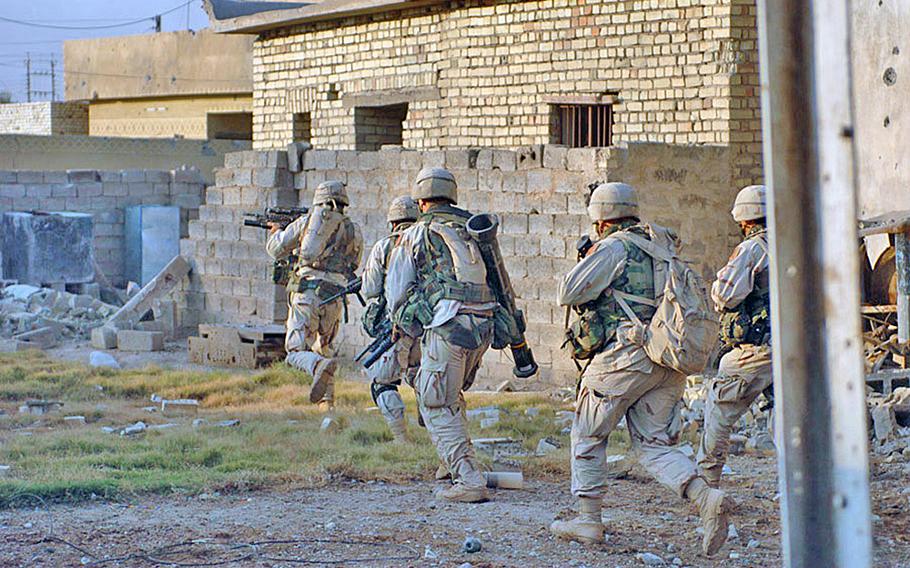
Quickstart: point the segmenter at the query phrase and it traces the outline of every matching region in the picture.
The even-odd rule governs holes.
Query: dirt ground
[[[629,478],[612,482],[603,516],[609,532],[605,544],[591,548],[554,539],[545,529],[555,517],[572,514],[568,483],[533,482],[520,491],[495,490],[492,502],[471,505],[443,503],[432,498],[433,483],[423,482],[408,486],[340,480],[327,487],[278,491],[142,497],[126,502],[98,502],[79,505],[54,505],[44,508],[23,498],[23,508],[0,511],[0,565],[38,567],[91,565],[144,567],[157,565],[281,567],[305,565],[379,566],[460,566],[469,562],[473,567],[588,566],[620,567],[645,565],[639,554],[647,552],[660,556],[667,565],[717,567],[735,566],[768,567],[781,565],[775,461],[767,457],[735,456],[730,461],[735,474],[726,482],[739,504],[733,519],[737,534],[714,560],[701,557],[696,517],[688,505],[635,470]],[[910,566],[908,491],[890,487],[905,484],[906,473],[902,464],[877,465],[873,489],[875,496],[876,567]],[[210,541],[115,561],[105,560],[204,538]],[[469,535],[481,540],[482,551],[472,554],[462,552],[462,544]],[[81,548],[81,552],[54,539],[63,539]],[[260,543],[254,548],[238,543]],[[380,543],[367,546],[350,542]]]

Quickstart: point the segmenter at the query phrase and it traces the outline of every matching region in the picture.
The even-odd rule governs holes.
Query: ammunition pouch
[[[721,315],[720,338],[723,344],[731,348],[744,344],[763,345],[770,343],[770,319],[768,305],[768,294],[754,294],[746,298],[737,309],[725,312]]]
[[[615,324],[609,324],[596,309],[587,309],[570,326],[566,333],[566,338],[562,346],[570,346],[570,356],[576,360],[585,360],[590,359],[603,350],[606,345],[612,340],[615,333]]]
[[[301,293],[310,290],[315,290],[317,298],[321,300],[329,298],[338,294],[344,290],[344,286],[339,285],[325,280],[314,279],[308,280],[300,280],[296,282],[290,282],[287,287],[288,291]]]
[[[370,393],[373,401],[378,407],[378,399],[381,394],[390,391],[398,392],[398,387],[401,383],[400,379],[388,384],[373,382],[370,385]]]
[[[490,341],[494,330],[494,324],[492,318],[488,318],[476,316],[464,316],[459,315],[435,330],[446,340],[454,345],[467,349],[477,349]]]
[[[272,282],[275,284],[286,287],[288,284],[294,267],[298,260],[296,255],[289,255],[291,256],[281,259],[275,260],[272,269]]]
[[[398,328],[411,337],[417,338],[422,334],[424,326],[429,325],[432,321],[434,316],[434,312],[433,308],[423,295],[412,288],[408,293],[406,301],[401,304],[393,315],[393,321]]]
[[[510,312],[500,304],[497,303],[493,313],[493,338],[491,348],[498,350],[505,349],[511,345],[521,343],[525,340],[523,335],[526,330],[526,324],[523,314],[521,310],[516,310],[514,314]]]
[[[370,337],[375,338],[382,334],[382,328],[386,318],[386,302],[384,298],[380,298],[367,306],[362,315],[362,324],[365,331]]]

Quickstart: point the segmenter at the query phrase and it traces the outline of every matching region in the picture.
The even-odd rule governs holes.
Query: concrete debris
[[[146,412],[153,413],[158,411],[158,407],[154,406],[147,406],[142,408],[142,410]]]
[[[30,343],[34,348],[47,348],[55,344],[61,339],[79,339],[88,337],[92,329],[99,326],[116,311],[115,307],[87,295],[79,295],[47,288],[40,288],[28,285],[7,286],[0,291],[0,336]]]
[[[433,550],[429,545],[426,545],[425,548],[424,554],[424,558],[434,560],[439,558],[439,557],[438,553]]]
[[[534,455],[541,457],[555,452],[559,450],[560,446],[559,442],[550,438],[544,438],[539,441]]]
[[[192,424],[193,428],[197,428],[203,426],[207,424],[207,420],[200,418],[198,418],[193,420]]]
[[[63,407],[64,403],[60,401],[34,400],[28,400],[18,409],[20,413],[40,416],[52,412],[58,411]]]
[[[773,438],[770,433],[762,431],[754,434],[749,438],[746,444],[746,449],[753,451],[765,453],[768,452],[773,453],[776,449]]]
[[[730,455],[741,455],[745,451],[749,438],[740,434],[731,434],[729,438],[729,449],[728,451]]]
[[[524,412],[525,416],[532,418],[538,417],[540,414],[540,409],[532,407],[531,408],[527,408]]]
[[[875,437],[880,442],[886,442],[891,438],[896,425],[896,418],[894,410],[891,406],[884,404],[878,404],[872,407],[871,412]]]
[[[225,420],[217,422],[214,425],[217,427],[232,427],[240,425],[240,421],[236,419],[231,419],[229,420]]]
[[[637,558],[644,564],[648,566],[660,566],[666,564],[663,558],[653,553],[647,552],[636,554],[636,558]]]
[[[472,441],[474,448],[479,452],[489,455],[495,460],[503,458],[507,459],[513,457],[526,456],[527,454],[522,445],[521,441],[506,437],[498,438],[479,438]]]
[[[479,552],[482,550],[482,544],[480,540],[474,537],[469,536],[465,540],[462,546],[462,550],[463,552],[471,554]]]
[[[555,421],[556,425],[560,426],[569,425],[569,426],[573,423],[575,414],[573,411],[560,411],[556,413]]]
[[[172,423],[164,423],[166,424],[155,425],[149,426],[148,429],[151,430],[162,430],[174,428],[179,426],[178,424]]]
[[[94,367],[100,367],[120,369],[120,365],[114,357],[106,353],[99,351],[93,351],[90,355],[90,365]]]
[[[177,399],[173,400],[161,400],[161,410],[163,415],[168,416],[190,415],[194,415],[198,413],[199,401],[194,399]]]
[[[144,422],[140,421],[132,425],[125,428],[120,431],[120,436],[130,436],[139,434],[146,431],[148,428]]]
[[[492,427],[499,423],[500,419],[498,415],[494,417],[484,418],[480,420],[480,427],[483,429],[491,428]]]
[[[164,349],[164,333],[159,331],[123,330],[117,331],[117,348],[122,351],[147,352],[160,351]]]
[[[499,384],[496,388],[496,392],[501,393],[506,392],[510,392],[514,391],[514,386],[510,380],[506,380]]]
[[[460,564],[458,568],[474,568],[472,563],[466,562],[461,564]]]
[[[72,416],[64,416],[64,422],[66,425],[73,426],[85,425],[86,421],[85,417],[80,415],[76,415]]]
[[[750,539],[747,544],[746,547],[748,549],[754,549],[759,548],[761,543],[758,540],[754,539]]]
[[[672,564],[675,566],[681,566],[683,565],[683,561],[678,557],[674,557],[672,561]]]
[[[739,535],[737,530],[734,524],[732,524],[732,523],[728,525],[728,537],[727,535],[728,540],[735,540],[739,538]]]
[[[502,410],[498,407],[480,407],[482,408],[471,409],[466,411],[466,415],[469,420],[475,419],[494,418],[498,419],[500,417]]]
[[[11,469],[11,466],[7,465],[0,465],[0,477],[2,477],[8,474]]]
[[[320,426],[320,431],[324,433],[338,433],[341,429],[341,425],[338,419],[332,416],[325,416]]]
[[[101,431],[105,433],[111,434],[117,432],[117,429],[112,427],[111,427],[106,426],[101,428]]]

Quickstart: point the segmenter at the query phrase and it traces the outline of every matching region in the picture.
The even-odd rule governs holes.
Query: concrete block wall
[[[296,206],[298,198],[288,166],[287,153],[283,151],[245,151],[226,154],[224,167],[215,170],[215,185],[206,188],[204,204],[200,207],[198,219],[189,222],[188,238],[181,240],[181,254],[191,261],[192,269],[189,280],[181,287],[181,325],[205,323],[269,323],[286,319],[287,309],[284,290],[271,283],[271,261],[265,252],[266,230],[243,226],[244,213],[261,211],[268,206]]]
[[[708,278],[725,261],[739,237],[728,212],[736,193],[728,147],[655,144],[630,144],[622,147],[583,149],[537,145],[516,150],[478,149],[421,152],[386,146],[379,151],[307,150],[300,161],[290,160],[298,172],[288,172],[286,153],[273,151],[247,152],[227,155],[226,168],[218,172],[218,183],[209,189],[198,221],[190,223],[190,238],[182,243],[184,254],[195,258],[195,275],[186,291],[187,311],[199,321],[281,322],[285,316],[284,292],[267,281],[270,262],[264,252],[265,230],[241,228],[242,213],[270,204],[310,204],[314,188],[325,179],[337,179],[346,182],[351,200],[350,215],[361,227],[368,248],[387,232],[384,209],[394,196],[406,194],[420,167],[441,166],[449,168],[458,180],[460,205],[474,212],[495,212],[501,219],[500,245],[529,327],[528,339],[541,366],[540,380],[546,384],[572,385],[576,368],[562,349],[564,310],[554,303],[558,281],[575,263],[575,241],[590,229],[584,203],[587,185],[595,180],[626,181],[639,188],[643,218],[676,229],[687,245],[684,253]],[[359,326],[360,309],[355,300],[350,303],[351,322],[343,327],[338,344],[343,355],[353,355],[367,341]],[[478,379],[488,383],[510,377],[512,365],[506,352],[489,352]]]
[[[127,170],[109,171],[87,170],[47,171],[0,171],[0,213],[16,210],[67,211],[93,214],[95,258],[104,276],[116,285],[123,284],[124,258],[124,235],[125,207],[137,205],[172,205],[181,207],[181,228],[183,236],[187,234],[190,220],[197,219],[205,185],[204,179],[198,169],[189,168],[169,171],[163,170]]]
[[[88,104],[76,102],[46,102],[0,104],[0,134],[68,135],[88,134]]]

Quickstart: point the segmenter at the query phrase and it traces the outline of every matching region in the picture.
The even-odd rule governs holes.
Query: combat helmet
[[[763,185],[750,185],[740,190],[736,197],[731,213],[736,222],[751,221],[766,217],[766,187]]]
[[[411,192],[411,196],[414,200],[442,198],[447,200],[454,204],[457,203],[457,185],[454,176],[446,168],[433,167],[423,169],[418,173],[413,187]]]
[[[638,217],[638,201],[635,189],[628,184],[616,182],[599,184],[592,192],[587,209],[590,218],[593,222],[606,221],[628,217]]]
[[[387,222],[392,223],[407,221],[415,221],[419,214],[417,203],[411,197],[405,196],[399,196],[392,200],[387,213]]]
[[[329,180],[319,184],[314,193],[313,206],[321,205],[333,202],[347,206],[349,202],[344,183],[336,180]]]

